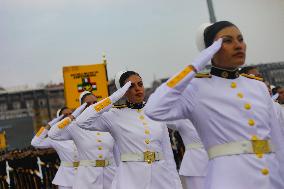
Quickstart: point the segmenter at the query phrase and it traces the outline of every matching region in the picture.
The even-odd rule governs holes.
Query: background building
[[[0,130],[5,131],[6,135],[6,140],[9,149],[20,148],[25,147],[30,145],[30,142],[34,134],[42,125],[47,123],[50,119],[56,115],[56,111],[60,108],[64,106],[65,102],[64,98],[64,94],[63,83],[58,85],[48,85],[44,87],[35,89],[28,89],[28,88],[8,90],[2,89],[0,92]]]
[[[265,80],[266,80],[271,84],[275,86],[283,86],[284,88],[284,62],[276,62],[278,63],[260,64],[256,65],[258,69],[263,76]]]

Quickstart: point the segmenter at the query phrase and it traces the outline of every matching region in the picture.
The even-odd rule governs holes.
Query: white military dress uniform
[[[77,147],[80,161],[73,187],[75,189],[86,189],[90,188],[103,189],[109,189],[111,185],[115,172],[116,166],[113,157],[114,140],[108,132],[101,132],[91,131],[85,130],[77,126],[73,120],[70,124],[58,124],[50,129],[49,133],[48,133],[51,138],[57,138],[61,140],[73,140]]]
[[[90,130],[95,130],[99,131],[110,132],[115,141],[121,156],[121,161],[117,170],[115,178],[112,185],[112,189],[181,189],[181,184],[177,173],[172,151],[167,128],[163,125],[164,123],[153,121],[144,115],[144,109],[139,109],[123,108],[119,109],[115,108],[110,109],[113,103],[115,102],[124,95],[131,83],[127,83],[122,89],[121,95],[113,95],[101,102],[87,108],[76,120],[76,124],[81,127]]]
[[[37,148],[45,149],[46,148],[54,148],[57,153],[61,161],[61,165],[60,165],[56,174],[52,182],[54,184],[59,186],[59,189],[67,188],[71,189],[76,175],[77,170],[78,156],[77,148],[72,140],[60,141],[54,140],[48,137],[47,136],[48,130],[43,127],[42,127],[34,137],[31,142],[31,145]]]
[[[220,48],[223,40],[221,38],[208,48],[201,52],[201,55],[193,62],[193,66],[188,66],[181,72],[159,87],[150,97],[144,113],[154,120],[167,120],[190,119],[196,128],[205,148],[208,152],[209,158],[208,172],[205,181],[205,189],[242,189],[247,188],[270,189],[275,189],[284,188],[278,164],[283,162],[283,141],[281,134],[280,128],[275,118],[275,113],[271,99],[264,83],[256,80],[247,78],[242,76],[228,79],[213,75],[211,78],[194,78],[195,74],[195,70],[201,70],[204,66]],[[219,75],[225,77],[232,74],[226,71],[223,72]],[[273,152],[275,149],[277,153],[277,158]]]
[[[183,141],[186,150],[185,152],[180,166],[179,173],[182,177],[183,187],[185,189],[204,189],[204,179],[206,175],[207,171],[208,157],[207,153],[205,150],[196,130],[190,120],[186,119],[182,120],[179,120],[167,123],[168,128],[178,131]]]

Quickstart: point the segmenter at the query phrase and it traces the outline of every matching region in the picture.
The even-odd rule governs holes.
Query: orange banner
[[[94,65],[89,65],[71,66],[63,67],[64,87],[64,93],[66,102],[66,106],[73,109],[77,108],[80,105],[79,100],[79,96],[81,92],[85,91],[89,91],[93,93],[98,99],[99,100],[108,96],[108,84],[107,77],[106,64],[92,64]]]
[[[5,149],[7,147],[6,140],[5,132],[0,132],[0,149]]]

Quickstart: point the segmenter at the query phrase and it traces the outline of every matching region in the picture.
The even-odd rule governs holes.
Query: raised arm
[[[69,116],[64,118],[64,119],[57,123],[53,126],[51,128],[48,133],[48,135],[51,139],[58,140],[71,140],[72,138],[72,137],[68,131],[68,126],[69,128],[71,124],[75,124],[76,123],[72,120],[75,120],[85,108],[87,104],[85,103],[79,107]]]
[[[111,125],[107,117],[103,114],[110,110],[114,103],[121,99],[127,91],[130,86],[131,86],[131,82],[129,80],[123,87],[119,89],[110,96],[93,105],[92,105],[85,109],[80,116],[76,119],[76,124],[83,129],[101,131],[110,132],[110,127]]]
[[[187,87],[192,87],[188,85],[194,77],[196,73],[204,68],[207,63],[211,60],[213,56],[221,47],[222,43],[222,39],[218,39],[220,40],[215,41],[211,46],[201,52],[199,56],[193,61],[192,65],[187,66],[184,70],[177,74],[159,87],[157,89],[150,97],[146,105],[145,110],[145,114],[149,117],[154,120],[163,121],[167,121],[187,118],[187,116],[192,110],[194,102],[192,100],[190,95],[194,95],[189,93],[189,98],[184,92]],[[190,89],[193,91],[196,89],[192,88]]]
[[[60,117],[55,118],[51,121],[44,127],[41,127],[39,131],[37,133],[33,138],[31,142],[31,145],[37,148],[48,148],[52,147],[50,141],[47,137],[48,129],[49,131],[50,127],[60,121],[63,117],[64,116],[60,116]]]
[[[40,129],[33,138],[31,142],[31,145],[36,148],[48,148],[52,147],[50,141],[46,138],[48,131],[45,127],[41,127]]]

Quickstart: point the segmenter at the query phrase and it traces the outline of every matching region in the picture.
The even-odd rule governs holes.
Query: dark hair
[[[255,66],[248,66],[241,68],[242,69],[238,72],[241,74],[243,73],[246,74],[251,70],[256,69],[258,68]]]
[[[64,107],[62,108],[61,108],[59,112],[59,116],[61,116],[63,111],[66,109],[68,109],[68,107]]]
[[[210,26],[207,27],[204,31],[204,40],[205,46],[206,48],[210,46],[214,41],[214,39],[217,33],[223,29],[227,27],[235,26],[236,27],[234,24],[228,21],[218,21],[220,22],[216,22]]]
[[[277,86],[272,89],[272,93],[274,96],[281,87],[279,86]]]
[[[125,82],[130,76],[135,75],[139,76],[141,79],[141,77],[137,72],[131,71],[126,71],[126,72],[122,74],[119,80],[120,87],[122,87],[125,83]]]

